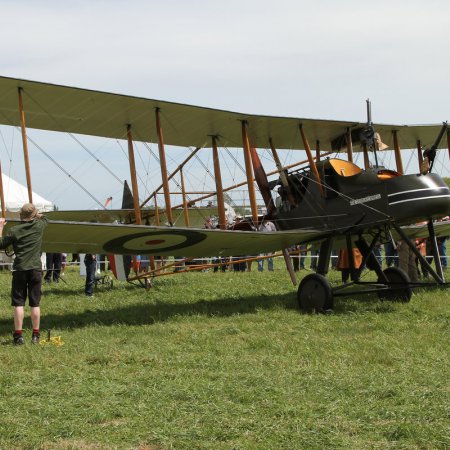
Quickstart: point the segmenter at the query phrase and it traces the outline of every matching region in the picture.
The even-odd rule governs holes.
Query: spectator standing
[[[398,258],[398,254],[396,246],[395,246],[393,241],[388,241],[384,246],[386,262],[386,266],[390,268],[393,264],[397,268],[399,264]]]
[[[5,237],[0,238],[0,248],[13,247],[15,255],[13,266],[12,287],[11,297],[14,310],[14,323],[13,344],[18,345],[24,344],[23,331],[24,308],[27,297],[30,305],[30,313],[33,330],[32,337],[32,344],[38,344],[40,337],[40,309],[42,274],[42,265],[40,256],[43,233],[48,222],[46,218],[40,215],[33,204],[29,203],[22,206],[20,213],[21,223],[11,228]],[[0,218],[0,232],[4,228],[5,218]]]
[[[85,293],[85,295],[89,297],[93,297],[93,292],[95,283],[96,263],[96,254],[86,254],[84,259],[84,263],[86,268]]]
[[[46,283],[51,283],[52,279],[55,283],[59,283],[60,276],[62,263],[62,253],[46,253],[46,266],[47,270],[44,278]]]
[[[448,264],[446,246],[447,236],[437,237],[437,243],[438,251],[440,256],[441,264],[443,269],[447,269],[448,268]]]
[[[259,227],[259,231],[266,232],[271,232],[276,231],[276,228],[273,222],[264,219]],[[268,268],[269,271],[273,271],[273,258],[267,258]],[[261,272],[264,270],[264,260],[258,260],[258,271]],[[269,255],[273,253],[270,253],[266,255]]]
[[[337,264],[337,270],[341,271],[342,283],[346,283],[349,280],[351,267],[350,262],[349,253],[346,248],[340,249]],[[362,263],[362,256],[360,252],[357,248],[353,248],[352,250],[353,266],[355,269],[359,269]]]
[[[401,240],[397,244],[398,253],[399,257],[399,267],[407,273],[409,277],[411,282],[418,282],[418,274],[416,262],[416,255],[408,244],[405,241]]]

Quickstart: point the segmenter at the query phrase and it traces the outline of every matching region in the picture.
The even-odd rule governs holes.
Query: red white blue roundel
[[[140,252],[144,253],[153,254],[177,250],[192,246],[199,243],[205,239],[206,235],[197,231],[185,230],[171,230],[167,232],[162,231],[150,232],[139,232],[125,236],[116,238],[109,241],[104,244],[105,252],[119,254],[135,254]]]

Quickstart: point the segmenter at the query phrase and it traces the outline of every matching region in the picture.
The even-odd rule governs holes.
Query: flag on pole
[[[105,209],[112,200],[112,196],[110,197],[108,197],[104,205],[104,207]]]

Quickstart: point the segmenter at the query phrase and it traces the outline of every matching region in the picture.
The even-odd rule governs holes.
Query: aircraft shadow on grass
[[[44,331],[50,329],[74,329],[86,327],[95,323],[102,326],[123,325],[150,325],[156,323],[162,323],[176,316],[229,317],[235,315],[254,314],[261,310],[267,310],[281,308],[298,311],[297,300],[294,293],[287,293],[283,295],[254,296],[241,299],[224,297],[212,300],[200,300],[195,303],[178,304],[158,301],[157,303],[135,304],[126,305],[112,309],[97,309],[94,298],[91,303],[95,308],[78,313],[71,313],[60,315],[43,313],[40,328]],[[356,301],[347,301],[343,300],[336,303],[333,315],[343,315],[356,312],[362,308],[369,308],[377,313],[390,313],[396,310],[395,302],[380,302],[375,295],[364,295]],[[11,335],[12,318],[0,319],[0,335],[7,336]],[[64,297],[79,297],[79,292],[70,293],[66,291],[60,291]],[[30,319],[26,315],[25,322],[25,328],[30,325]],[[300,320],[307,313],[299,313]],[[54,289],[53,294],[57,295],[59,293]]]

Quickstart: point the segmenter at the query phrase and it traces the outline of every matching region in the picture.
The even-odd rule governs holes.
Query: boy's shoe
[[[32,344],[38,344],[40,339],[40,334],[38,333],[33,333],[32,338],[31,340]]]
[[[13,333],[13,344],[16,345],[23,345],[25,342],[22,334]]]

